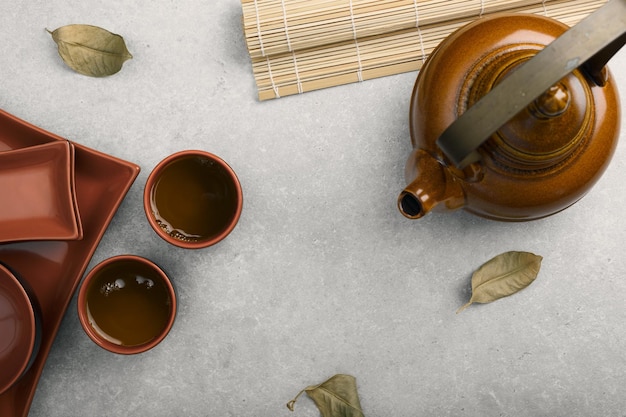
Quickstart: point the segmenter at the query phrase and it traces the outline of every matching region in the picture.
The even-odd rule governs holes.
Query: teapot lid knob
[[[540,115],[549,118],[556,117],[562,115],[568,108],[571,100],[570,95],[566,87],[561,83],[557,83],[551,87],[534,101],[530,106]]]

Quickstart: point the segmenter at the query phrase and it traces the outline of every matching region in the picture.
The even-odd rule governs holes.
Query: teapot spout
[[[465,194],[460,180],[455,176],[439,161],[424,150],[416,149],[412,154],[406,167],[406,177],[410,182],[398,197],[398,208],[405,217],[412,219],[418,219],[433,211],[455,210],[465,205]]]

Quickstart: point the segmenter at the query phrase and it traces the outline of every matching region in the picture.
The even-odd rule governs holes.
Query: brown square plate
[[[37,358],[27,373],[11,388],[0,396],[0,416],[26,417],[47,357],[65,312],[88,264],[108,225],[139,172],[139,166],[74,143],[75,149],[75,190],[83,228],[83,239],[63,241],[32,241],[0,244],[0,260],[16,271],[31,287],[41,306],[43,321],[42,343]],[[38,128],[0,110],[0,151],[30,147],[65,139]]]
[[[77,206],[74,183],[74,147],[69,141],[54,141],[40,145],[0,152],[0,191],[4,197],[0,206],[0,243],[33,240],[68,240],[81,239],[83,232]]]

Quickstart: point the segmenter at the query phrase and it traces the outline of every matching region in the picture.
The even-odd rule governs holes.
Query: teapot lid
[[[544,170],[558,166],[583,148],[583,143],[588,140],[593,126],[594,104],[591,98],[591,88],[581,71],[575,70],[549,88],[502,126],[486,141],[479,151],[484,161],[489,161],[502,170],[525,171],[533,171]],[[535,55],[537,50],[527,49],[503,53],[496,58],[488,58],[497,62],[486,65],[477,65],[481,72],[466,78],[466,86],[461,90],[467,93],[460,96],[459,109],[464,111],[485,95],[495,86]]]

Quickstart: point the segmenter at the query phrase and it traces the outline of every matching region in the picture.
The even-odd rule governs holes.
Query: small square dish
[[[68,141],[64,140],[13,150],[0,152],[0,192],[3,196],[0,206],[0,243],[39,240],[82,240],[83,233],[74,186],[74,146]]]

